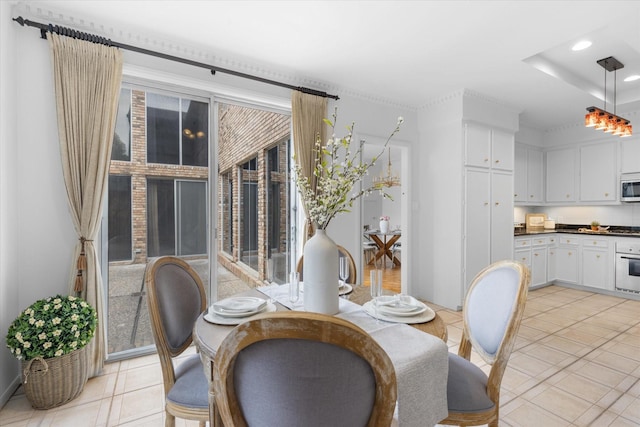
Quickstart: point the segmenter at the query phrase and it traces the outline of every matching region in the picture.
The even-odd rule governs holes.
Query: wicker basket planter
[[[26,396],[35,409],[50,409],[65,404],[79,395],[88,379],[88,367],[87,346],[62,356],[44,359],[39,357],[26,361],[22,360],[22,381]]]

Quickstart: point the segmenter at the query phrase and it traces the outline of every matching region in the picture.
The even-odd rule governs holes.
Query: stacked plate
[[[399,323],[423,323],[432,320],[435,316],[435,312],[426,305],[420,301],[411,296],[405,295],[396,295],[392,296],[381,296],[373,300],[366,303],[363,307],[366,313],[383,320]]]
[[[240,323],[250,317],[261,313],[265,311],[275,311],[276,307],[267,300],[262,298],[250,297],[232,297],[218,301],[209,307],[208,313],[204,315],[204,319],[212,323],[232,325]]]

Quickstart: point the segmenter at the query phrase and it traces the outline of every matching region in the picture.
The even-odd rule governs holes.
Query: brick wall
[[[248,281],[259,283],[267,277],[267,239],[266,158],[269,149],[278,146],[278,172],[271,172],[271,181],[287,183],[288,145],[290,129],[290,117],[272,112],[227,104],[219,104],[218,174],[220,201],[209,205],[218,209],[219,239],[219,261],[234,273]],[[134,263],[147,263],[147,177],[178,178],[208,180],[208,167],[156,164],[147,164],[145,91],[132,90],[131,121],[132,126],[131,161],[111,161],[110,174],[131,176],[132,188],[132,231]],[[242,241],[240,215],[242,211],[242,186],[239,178],[242,174],[258,184],[258,272],[254,271],[239,263],[239,250]],[[286,248],[287,191],[282,190],[280,201],[280,217],[283,222],[280,227],[279,251],[284,252]],[[242,165],[253,158],[257,158],[257,171],[242,170]],[[229,203],[233,203],[233,217],[227,215]],[[229,248],[233,248],[231,253],[222,253]],[[231,181],[232,197],[228,194]],[[233,227],[232,236],[227,231]]]
[[[230,178],[232,185],[233,197],[229,198],[227,185],[223,184],[219,196],[221,200],[219,205],[224,206],[225,199],[233,204],[233,218],[219,212],[218,222],[223,230],[219,248],[221,252],[230,245],[226,235],[231,220],[233,231],[233,253],[218,258],[226,266],[239,261],[243,230],[240,216],[243,201],[241,177],[258,183],[258,269],[257,276],[249,275],[258,283],[267,278],[267,242],[266,157],[269,149],[278,146],[280,151],[278,158],[280,172],[271,173],[271,179],[286,183],[287,159],[287,146],[290,130],[290,117],[273,112],[228,104],[219,104],[219,173]],[[281,195],[281,236],[279,246],[283,252],[286,245],[287,194],[285,190]],[[242,165],[256,157],[257,171],[242,170]],[[225,182],[224,178],[220,175],[220,182]]]

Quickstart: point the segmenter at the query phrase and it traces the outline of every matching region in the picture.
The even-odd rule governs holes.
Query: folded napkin
[[[407,295],[394,295],[392,296],[380,296],[376,298],[377,306],[391,306],[397,309],[401,309],[407,311],[415,310],[423,305],[418,300],[411,296]]]
[[[253,297],[231,297],[217,302],[213,304],[214,311],[222,312],[245,313],[258,311],[266,305],[268,301],[261,298]]]

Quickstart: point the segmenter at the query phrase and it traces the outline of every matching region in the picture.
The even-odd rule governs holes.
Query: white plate
[[[396,316],[389,314],[385,314],[379,311],[378,310],[377,317],[379,319],[385,321],[397,323],[413,324],[429,322],[435,318],[435,313],[430,307],[426,306],[425,311],[417,315],[411,316]],[[368,301],[363,305],[363,309],[366,313],[375,318],[376,317],[375,308],[372,301]]]
[[[405,317],[415,316],[426,311],[427,307],[425,304],[412,297],[406,298],[405,296],[406,302],[402,303],[398,300],[398,297],[382,296],[377,299],[379,303],[378,307],[378,311],[383,314]]]
[[[211,308],[216,314],[226,317],[245,317],[263,310],[266,306],[267,300],[256,297],[232,297],[217,302],[212,305]]]
[[[209,310],[204,316],[205,321],[216,324],[223,325],[238,325],[260,314],[269,312],[273,312],[277,310],[276,305],[268,301],[267,303],[260,312],[256,313],[243,317],[226,317],[218,315],[212,310]]]

